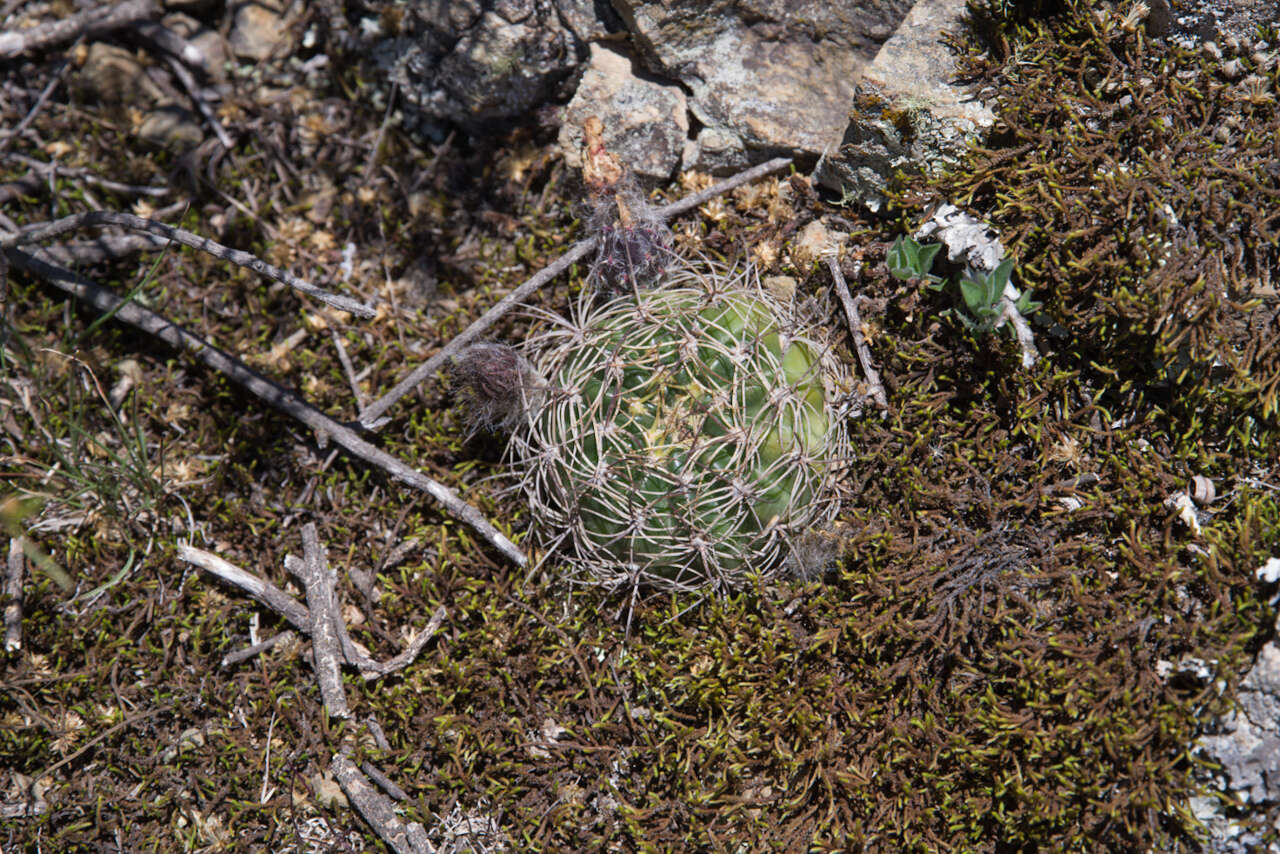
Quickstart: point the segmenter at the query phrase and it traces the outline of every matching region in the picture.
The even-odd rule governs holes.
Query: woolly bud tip
[[[453,375],[455,394],[465,407],[471,430],[510,430],[523,418],[532,391],[534,374],[527,360],[512,346],[496,343],[480,343],[464,348],[454,360]]]
[[[591,284],[603,297],[610,298],[652,286],[667,268],[672,255],[669,230],[661,225],[612,223],[601,227],[599,248],[591,269]]]

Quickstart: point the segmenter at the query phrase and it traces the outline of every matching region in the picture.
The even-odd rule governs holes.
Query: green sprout
[[[899,236],[889,250],[886,261],[890,272],[894,277],[905,280],[923,279],[936,289],[941,288],[942,278],[929,273],[934,258],[942,246],[938,243],[923,245],[906,236]]]
[[[989,333],[1002,326],[1005,313],[1004,302],[1014,265],[1013,258],[1004,258],[993,271],[964,276],[957,283],[963,312],[946,309],[943,316],[954,314],[968,330],[978,333]],[[941,248],[941,243],[921,244],[908,236],[899,236],[888,252],[886,263],[892,276],[907,281],[924,280],[931,289],[942,290],[948,281],[930,272],[934,258]],[[1016,299],[1009,302],[1019,315],[1025,316],[1037,310],[1041,304],[1032,300],[1029,293],[1021,293]]]

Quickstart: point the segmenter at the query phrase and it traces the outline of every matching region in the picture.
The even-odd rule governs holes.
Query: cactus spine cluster
[[[801,534],[832,519],[838,507],[837,475],[850,448],[840,404],[847,396],[848,378],[819,333],[804,329],[787,306],[759,287],[753,272],[698,272],[686,267],[665,273],[657,287],[603,301],[581,300],[572,314],[525,344],[525,352],[542,382],[538,407],[529,410],[513,439],[514,456],[523,470],[524,490],[532,508],[535,534],[545,545],[560,540],[562,554],[596,581],[614,586],[641,583],[677,589],[738,587],[752,572],[767,577],[781,568]]]

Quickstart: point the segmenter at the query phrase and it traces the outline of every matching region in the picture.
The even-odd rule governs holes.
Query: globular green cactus
[[[760,288],[752,271],[704,273],[685,267],[665,274],[656,288],[601,302],[583,298],[569,320],[555,319],[551,327],[526,343],[524,350],[542,382],[538,406],[529,410],[513,439],[514,456],[524,471],[524,489],[533,510],[534,533],[544,545],[561,544],[560,552],[595,581],[615,586],[639,583],[682,589],[708,586],[722,591],[739,586],[752,572],[767,577],[782,568],[802,534],[831,520],[839,506],[838,474],[849,455],[846,405],[851,399],[848,376],[819,332],[801,325],[792,309]]]

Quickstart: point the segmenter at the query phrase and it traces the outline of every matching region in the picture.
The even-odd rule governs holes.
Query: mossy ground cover
[[[826,273],[790,267],[789,238],[815,217],[854,233],[844,265],[854,288],[878,302],[866,329],[892,402],[887,417],[856,420],[850,503],[837,530],[845,555],[822,577],[748,589],[728,599],[644,593],[633,600],[566,583],[554,558],[530,574],[512,567],[424,499],[339,455],[216,375],[113,322],[103,324],[37,280],[9,274],[0,383],[7,533],[24,530],[50,563],[27,583],[24,646],[0,670],[0,764],[6,804],[34,781],[49,806],[39,816],[0,819],[5,850],[302,850],[316,837],[341,850],[381,846],[349,810],[331,801],[322,771],[345,742],[406,790],[405,814],[434,829],[458,814],[492,818],[513,851],[837,850],[1193,850],[1197,830],[1186,809],[1201,760],[1189,748],[1199,727],[1221,711],[1273,618],[1252,576],[1278,542],[1277,295],[1276,70],[1232,82],[1200,58],[1165,47],[1077,3],[1045,22],[994,19],[995,55],[973,48],[966,70],[995,97],[998,132],[948,176],[900,176],[893,222],[872,221],[828,203],[798,177],[748,187],[676,224],[678,246],[731,257],[749,249],[766,274],[795,274],[802,295],[824,299]],[[348,288],[388,304],[370,323],[336,317],[250,275],[186,250],[90,267],[86,273],[238,353],[340,419],[356,413],[332,334],[340,335],[366,396],[375,396],[575,237],[575,187],[538,131],[423,147],[389,128],[380,165],[367,165],[382,116],[355,69],[324,84],[267,92],[242,79],[234,96],[241,145],[227,157],[181,158],[133,142],[125,115],[58,97],[35,119],[29,153],[62,139],[68,161],[129,183],[174,182],[192,203],[183,225],[335,285],[347,241],[358,247]],[[320,525],[355,637],[385,658],[444,604],[445,628],[414,666],[388,681],[345,680],[356,723],[326,719],[304,645],[287,644],[228,669],[221,657],[284,628],[280,619],[174,559],[175,544],[189,540],[282,585],[304,522]],[[891,278],[882,264],[889,242],[939,200],[962,204],[999,228],[1022,285],[1044,304],[1033,320],[1042,359],[1023,371],[1011,336],[976,337],[940,315],[947,297]],[[507,533],[522,539],[529,523],[505,476],[499,439],[471,438],[444,385],[430,384],[398,408],[381,444],[461,492]],[[136,199],[66,179],[11,198],[4,213],[21,225],[100,204],[127,208]],[[1198,474],[1218,484],[1197,536],[1165,502]],[[540,296],[540,306],[561,311],[584,277],[581,269]],[[137,382],[114,415],[107,402],[127,359],[137,363]],[[1206,682],[1161,667],[1187,657],[1208,663]],[[381,598],[364,595],[346,570],[373,571]],[[361,720],[378,719],[390,746],[380,750]],[[22,179],[25,167],[6,160],[0,183]],[[495,333],[511,341],[525,333],[517,317]],[[51,66],[9,67],[37,81]]]

